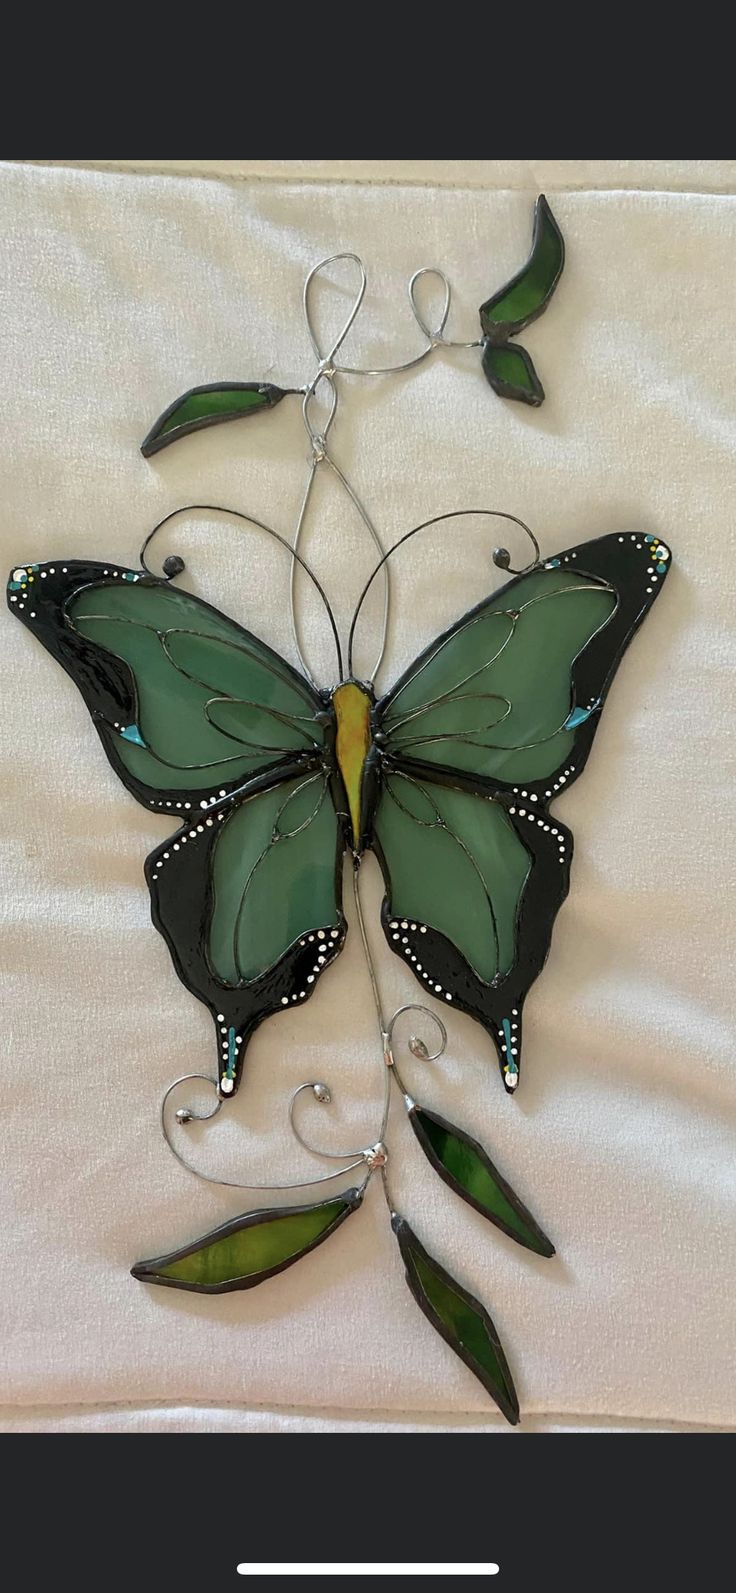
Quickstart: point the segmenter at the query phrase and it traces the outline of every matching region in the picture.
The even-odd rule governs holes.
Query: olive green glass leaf
[[[510,1237],[527,1248],[545,1257],[555,1255],[554,1246],[492,1163],[483,1146],[464,1132],[428,1109],[413,1103],[409,1111],[410,1122],[417,1138],[428,1159],[445,1182],[465,1200]]]
[[[483,346],[482,367],[488,383],[498,396],[517,400],[538,408],[544,400],[545,393],[529,354],[522,346],[507,344],[498,346],[487,339]]]
[[[534,228],[531,253],[525,265],[504,287],[486,301],[480,308],[481,325],[485,336],[494,343],[504,343],[543,313],[563,270],[565,253],[562,235],[544,195],[540,195],[536,201]]]
[[[290,391],[268,383],[242,383],[232,382],[209,384],[195,387],[174,401],[156,421],[141,445],[142,453],[146,458],[191,432],[227,421],[249,416],[261,410],[275,407]]]
[[[322,1243],[362,1203],[363,1189],[354,1188],[318,1204],[256,1211],[232,1220],[190,1245],[167,1255],[136,1264],[130,1271],[139,1280],[202,1293],[215,1294],[253,1287],[288,1267]]]
[[[484,1386],[511,1425],[516,1425],[519,1419],[518,1400],[507,1362],[492,1320],[484,1306],[455,1280],[423,1247],[406,1221],[394,1212],[392,1224],[405,1265],[407,1283],[417,1303],[435,1329]]]

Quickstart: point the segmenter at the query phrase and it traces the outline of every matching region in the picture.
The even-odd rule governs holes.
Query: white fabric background
[[[220,163],[226,175],[183,175],[73,169],[59,162],[0,165],[0,364],[4,375],[2,533],[6,565],[64,555],[133,561],[146,530],[168,510],[191,500],[234,504],[290,533],[307,467],[299,407],[189,438],[148,464],[137,450],[155,415],[192,383],[225,378],[303,382],[313,366],[299,306],[303,277],[320,255],[349,247],[366,259],[370,294],[349,351],[360,365],[409,357],[419,342],[401,294],[418,265],[441,264],[455,286],[450,335],[475,337],[478,304],[527,257],[534,194],[544,185],[568,241],[568,267],[549,313],[525,336],[549,396],[539,412],[495,400],[472,352],[439,355],[409,378],[345,383],[333,451],[365,496],[387,543],[428,514],[474,503],[511,509],[534,525],[545,553],[616,528],[660,533],[677,560],[666,590],[621,667],[586,774],[557,806],[577,838],[571,894],[558,919],[549,963],[528,1001],[521,1092],[507,1100],[483,1031],[453,1013],[447,1058],[437,1067],[407,1066],[417,1094],[480,1136],[559,1246],[552,1264],[524,1254],[436,1180],[399,1117],[391,1138],[396,1201],[434,1253],[488,1302],[510,1355],[528,1431],[734,1424],[733,738],[736,166],[723,163],[415,163]],[[213,1070],[210,1018],[177,981],[164,944],[151,927],[142,859],[167,830],[116,783],[73,685],[20,626],[3,623],[2,953],[4,1010],[0,1429],[250,1430],[502,1430],[478,1384],[432,1332],[407,1293],[380,1192],[315,1256],[254,1292],[211,1300],[134,1284],[130,1262],[182,1243],[248,1206],[247,1198],[196,1183],[167,1154],[157,1127],[158,1099],[177,1073]],[[308,1125],[338,1143],[375,1137],[381,1080],[367,983],[355,937],[305,1009],[264,1024],[250,1047],[246,1085],[218,1124],[188,1142],[203,1164],[254,1178],[296,1175],[285,1110],[290,1091],[305,1078],[328,1078],[337,1104]],[[446,526],[398,568],[388,681],[428,638],[486,590],[492,534]],[[287,651],[286,559],[247,531],[201,521],[169,542],[187,556],[190,585]],[[353,511],[328,483],[309,526],[308,551],[345,622],[371,560]],[[418,999],[416,986],[380,945],[387,1003]],[[317,614],[309,614],[310,656],[330,672]]]

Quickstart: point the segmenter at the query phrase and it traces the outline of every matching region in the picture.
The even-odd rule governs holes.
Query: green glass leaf
[[[525,265],[504,287],[486,301],[480,308],[480,318],[483,331],[493,342],[505,343],[509,336],[520,331],[543,312],[558,282],[563,269],[565,253],[562,235],[544,195],[540,195],[536,201],[534,227],[531,253]]]
[[[486,340],[483,347],[482,367],[487,380],[494,391],[499,396],[520,401],[534,407],[540,406],[544,400],[545,395],[531,358],[523,347],[508,344],[498,345]]]
[[[492,1320],[484,1306],[455,1280],[422,1246],[406,1221],[394,1212],[392,1223],[405,1265],[407,1283],[419,1306],[438,1333],[481,1382],[511,1425],[519,1422],[518,1400],[507,1362]]]
[[[493,1164],[482,1145],[458,1128],[424,1107],[413,1103],[409,1110],[409,1118],[415,1134],[429,1160],[446,1183],[471,1205],[510,1237],[541,1256],[550,1257],[555,1254],[554,1246]]]
[[[158,1258],[136,1264],[130,1271],[139,1280],[210,1294],[221,1293],[253,1287],[291,1265],[325,1240],[362,1203],[363,1189],[353,1188],[324,1202],[298,1207],[256,1211],[230,1221],[189,1246]]]
[[[173,402],[156,421],[141,445],[142,455],[148,457],[190,432],[223,422],[247,416],[266,408],[273,408],[289,391],[268,383],[213,383],[193,388]]]

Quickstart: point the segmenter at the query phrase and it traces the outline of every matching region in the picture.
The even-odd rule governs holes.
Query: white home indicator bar
[[[424,1575],[454,1575],[489,1576],[499,1573],[499,1565],[493,1562],[475,1563],[380,1563],[375,1562],[355,1563],[298,1563],[294,1562],[278,1563],[255,1563],[243,1562],[237,1565],[237,1572],[243,1576],[306,1575],[322,1576],[335,1575]]]

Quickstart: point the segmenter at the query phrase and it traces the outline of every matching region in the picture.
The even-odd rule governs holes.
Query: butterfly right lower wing
[[[387,887],[381,917],[389,946],[402,957],[428,992],[468,1013],[484,1025],[495,1043],[504,1084],[511,1093],[519,1080],[523,1002],[547,957],[554,920],[568,889],[572,844],[571,832],[549,812],[549,803],[582,773],[607,692],[627,643],[657,597],[669,567],[670,552],[656,537],[610,535],[569,550],[497,591],[428,647],[377,706],[376,718],[381,738],[381,791],[374,822],[374,843]]]
[[[183,827],[153,851],[146,864],[154,922],[166,939],[177,971],[185,986],[208,1006],[217,1028],[219,1090],[230,1095],[238,1086],[247,1040],[265,1016],[307,999],[342,946],[346,927],[341,904],[342,836],[329,792],[328,755],[332,727],[327,704],[287,662],[248,632],[206,604],[162,580],[116,566],[71,562],[16,568],[9,583],[9,606],[68,672],[83,695],[110,762],[125,785],[149,810],[164,812]]]

